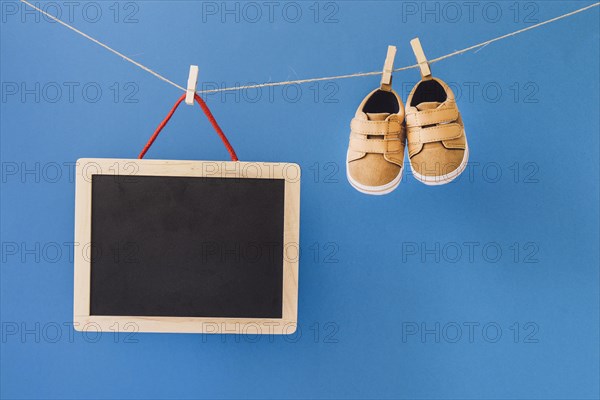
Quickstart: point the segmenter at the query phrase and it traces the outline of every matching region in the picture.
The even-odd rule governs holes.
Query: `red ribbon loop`
[[[235,151],[215,119],[210,110],[202,98],[197,94],[195,94],[194,98],[201,108],[227,149],[230,155],[232,161],[238,161]],[[169,121],[183,100],[185,100],[186,95],[184,93],[177,101],[165,118],[159,125],[140,153],[137,159],[142,159],[157,138],[159,134]]]

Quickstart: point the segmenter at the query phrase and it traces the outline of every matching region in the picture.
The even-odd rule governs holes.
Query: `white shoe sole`
[[[390,182],[384,185],[378,186],[371,186],[363,185],[355,181],[349,174],[348,159],[346,159],[346,171],[347,179],[353,188],[362,193],[372,195],[384,195],[389,193],[396,189],[402,180],[403,174],[403,167],[401,167],[399,174]]]
[[[411,162],[410,164],[411,170],[414,178],[423,183],[430,186],[435,186],[440,185],[447,184],[451,182],[457,178],[465,169],[468,163],[469,155],[469,148],[467,142],[465,148],[465,153],[462,161],[458,168],[451,172],[447,174],[439,176],[430,176],[422,175],[415,171]]]

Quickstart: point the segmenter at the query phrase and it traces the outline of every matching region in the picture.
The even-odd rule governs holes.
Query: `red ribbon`
[[[232,161],[238,161],[235,151],[204,101],[198,94],[195,94],[194,98],[201,108],[215,130],[223,142],[229,153]],[[137,159],[142,159],[157,138],[159,134],[169,121],[183,100],[184,100],[186,96],[184,93],[177,101],[162,122],[161,122],[140,153]]]

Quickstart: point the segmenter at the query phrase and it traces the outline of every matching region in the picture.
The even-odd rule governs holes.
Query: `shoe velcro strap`
[[[406,113],[406,122],[409,127],[433,125],[447,123],[455,121],[458,119],[459,113],[455,103],[451,102],[441,108],[430,110],[426,110]]]
[[[397,120],[375,121],[365,120],[354,118],[351,122],[351,129],[353,133],[364,135],[384,135],[396,133],[401,133],[402,124]]]
[[[393,153],[402,151],[403,152],[405,144],[404,144],[402,140],[398,139],[386,139],[387,145],[387,152],[385,153]]]
[[[445,124],[443,125],[438,125],[433,127],[425,128],[416,127],[414,128],[409,128],[407,135],[409,144],[420,144],[451,140],[459,138],[463,133],[462,127],[458,124]]]
[[[388,152],[397,152],[403,149],[401,139],[365,139],[355,135],[352,135],[350,139],[350,150],[363,153],[371,153],[384,154]]]

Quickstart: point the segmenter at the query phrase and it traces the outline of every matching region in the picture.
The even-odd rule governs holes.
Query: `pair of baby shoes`
[[[389,47],[380,87],[367,95],[360,105],[351,123],[351,131],[346,166],[348,180],[353,187],[363,193],[377,195],[387,194],[396,188],[402,179],[405,147],[408,147],[408,155],[413,176],[419,181],[429,185],[439,185],[451,182],[461,174],[467,165],[469,153],[463,123],[455,101],[454,94],[447,84],[440,79],[432,77],[430,69],[418,39],[414,39],[411,43],[419,64],[422,78],[411,91],[406,102],[406,107],[391,86],[393,63],[396,50],[394,46]]]

